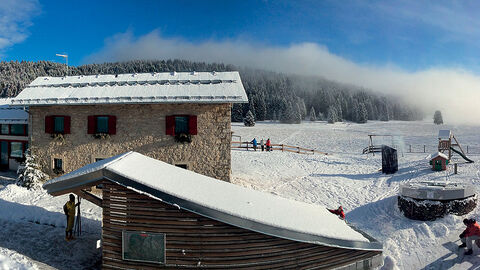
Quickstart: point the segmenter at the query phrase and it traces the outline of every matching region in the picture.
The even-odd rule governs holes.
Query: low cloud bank
[[[141,59],[182,59],[194,61],[219,62],[280,72],[317,76],[336,81],[355,85],[371,89],[378,92],[400,96],[412,104],[423,107],[427,114],[433,116],[434,110],[441,109],[445,123],[465,123],[480,124],[480,76],[466,70],[455,68],[436,68],[415,72],[408,72],[392,65],[376,66],[355,63],[349,60],[330,53],[326,47],[312,43],[304,43],[294,44],[288,47],[276,47],[239,40],[213,41],[207,41],[195,43],[176,38],[164,38],[157,30],[137,38],[130,32],[118,34],[106,40],[103,49],[87,57],[83,62],[90,63],[95,63]]]

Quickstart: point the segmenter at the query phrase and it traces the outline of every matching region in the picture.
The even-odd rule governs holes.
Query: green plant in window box
[[[97,133],[93,134],[93,137],[96,139],[106,139],[110,138],[110,135],[107,133]]]
[[[191,135],[189,134],[184,133],[180,133],[175,135],[175,140],[176,142],[187,143],[191,143],[192,141]]]
[[[58,168],[54,168],[53,171],[55,174],[62,174],[65,172],[63,170]]]
[[[61,143],[65,142],[65,135],[62,133],[54,133],[50,135],[52,136],[51,137],[56,141],[63,142]]]

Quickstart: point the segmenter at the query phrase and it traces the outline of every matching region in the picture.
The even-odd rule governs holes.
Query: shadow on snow
[[[101,257],[101,251],[96,248],[96,242],[101,236],[101,221],[95,220],[82,217],[82,227],[91,229],[89,230],[83,230],[81,235],[78,239],[68,242],[65,241],[65,230],[66,216],[62,213],[49,211],[37,206],[25,205],[14,203],[0,199],[0,212],[14,212],[11,217],[3,215],[0,219],[0,225],[1,229],[0,238],[0,247],[15,251],[36,261],[40,262],[58,269],[98,269],[98,262]],[[47,222],[50,220],[57,221],[60,219],[65,221],[61,226],[55,226],[54,222]],[[23,219],[20,213],[26,213]]]

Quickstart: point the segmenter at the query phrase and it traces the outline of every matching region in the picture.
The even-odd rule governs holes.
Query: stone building
[[[29,114],[29,128],[31,151],[36,155],[43,170],[51,176],[61,175],[102,159],[133,150],[151,157],[218,179],[229,181],[231,165],[230,149],[231,135],[231,104],[248,102],[247,97],[238,72],[190,72],[180,73],[155,73],[108,75],[53,77],[39,77],[11,101],[12,105],[28,106]]]

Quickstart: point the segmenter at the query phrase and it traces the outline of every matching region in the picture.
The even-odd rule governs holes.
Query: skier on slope
[[[63,207],[64,212],[67,218],[67,222],[65,240],[69,241],[73,239],[73,229],[75,217],[75,206],[79,206],[80,202],[79,201],[76,205],[75,202],[75,196],[72,194],[69,195],[69,200]]]
[[[462,244],[458,246],[461,248],[467,247],[467,251],[463,254],[467,255],[471,255],[473,252],[472,245],[472,241],[476,241],[477,242],[480,238],[480,226],[476,221],[475,219],[464,219],[463,222],[467,227],[459,236],[462,242]]]
[[[345,214],[343,210],[343,208],[344,207],[340,206],[336,209],[326,209],[332,213],[338,215],[343,221],[345,218]]]

